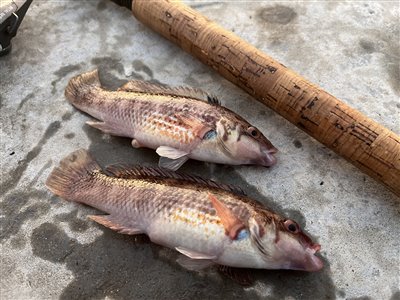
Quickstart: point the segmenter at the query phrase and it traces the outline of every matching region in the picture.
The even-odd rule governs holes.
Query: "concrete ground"
[[[399,282],[399,245],[400,223],[399,198],[325,147],[196,60],[136,21],[129,11],[108,1],[72,1],[34,1],[13,43],[12,55],[0,58],[1,180],[1,299],[249,299],[400,299]],[[106,86],[115,88],[128,79],[139,78],[174,85],[189,85],[202,88],[219,96],[223,104],[240,114],[263,131],[279,150],[279,162],[274,168],[222,166],[190,161],[182,170],[241,186],[251,196],[296,220],[321,244],[326,267],[319,273],[264,270],[254,271],[255,285],[244,288],[213,270],[199,273],[184,270],[175,262],[176,256],[174,251],[149,243],[147,238],[121,235],[91,222],[86,216],[97,212],[93,209],[63,201],[46,190],[44,182],[52,168],[67,154],[79,148],[88,148],[102,165],[116,162],[139,163],[156,166],[158,157],[152,150],[131,148],[129,139],[110,137],[84,124],[89,117],[75,110],[64,98],[64,89],[70,76],[96,68],[100,69],[102,80]],[[328,1],[324,2],[268,1],[239,2],[188,2],[196,9],[375,120],[399,134],[400,89],[399,60],[399,4],[395,1]]]

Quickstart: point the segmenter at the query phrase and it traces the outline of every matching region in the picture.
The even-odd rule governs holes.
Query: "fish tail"
[[[100,170],[101,168],[85,149],[81,149],[76,151],[75,151],[66,157],[60,162],[59,166],[54,169],[49,176],[45,184],[50,191],[59,196],[70,201],[73,192],[77,190],[78,186],[87,179],[91,178],[93,171]]]
[[[78,75],[72,78],[69,82],[65,90],[65,95],[68,100],[74,105],[79,107],[80,102],[85,101],[88,94],[93,88],[98,88],[102,86],[99,79],[98,71],[96,68],[95,70]]]

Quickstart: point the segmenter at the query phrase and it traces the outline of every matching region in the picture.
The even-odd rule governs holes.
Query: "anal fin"
[[[189,154],[189,153],[172,147],[166,146],[160,146],[156,149],[156,153],[162,157],[166,157],[172,159],[177,159]]]
[[[118,232],[119,233],[131,235],[139,234],[144,233],[141,229],[137,228],[132,222],[131,220],[125,217],[116,215],[89,215],[88,218],[102,225]]]
[[[229,278],[240,285],[246,287],[248,287],[254,284],[254,280],[251,275],[248,269],[239,268],[235,268],[223,265],[219,265],[218,267],[218,271],[225,276]]]

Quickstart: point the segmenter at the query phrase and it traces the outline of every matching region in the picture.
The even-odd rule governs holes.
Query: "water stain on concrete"
[[[64,78],[64,77],[73,72],[76,71],[80,70],[81,67],[80,64],[73,64],[75,65],[70,65],[64,66],[60,68],[56,71],[53,74],[57,76],[60,79]]]
[[[26,247],[26,242],[27,242],[24,235],[22,234],[18,234],[10,240],[10,244],[13,249],[17,249],[20,250]]]
[[[122,80],[114,75],[113,76],[113,71],[119,74],[124,74],[124,67],[120,60],[109,56],[104,57],[97,57],[92,59],[90,62],[98,67],[100,80],[103,86],[107,89],[114,90],[124,84],[128,80]]]
[[[376,52],[375,46],[373,42],[363,39],[362,38],[359,42],[359,44],[362,50],[366,53],[371,53]]]
[[[302,148],[302,143],[298,140],[294,140],[293,143],[293,145],[297,148]]]
[[[273,5],[275,6],[268,7],[261,10],[256,14],[259,19],[268,23],[283,25],[289,24],[291,22],[297,17],[297,13],[291,8],[283,5]]]
[[[63,79],[64,77],[73,72],[80,70],[81,67],[80,64],[74,64],[76,65],[72,65],[64,66],[59,69],[53,73],[53,74],[57,76],[57,79],[56,79],[51,82],[52,88],[52,95],[54,95],[57,91],[57,83]]]
[[[49,14],[49,11],[41,10],[35,17],[31,17],[30,13],[27,13],[18,32],[17,38],[13,39],[13,49],[11,55],[16,58],[14,63],[20,65],[26,64],[33,65],[40,64],[45,61],[52,48],[47,46],[49,43],[49,37],[55,34],[56,28],[55,26],[47,26],[41,22],[45,19],[49,21],[49,16],[54,14],[53,13]]]
[[[391,45],[391,46],[385,54],[385,64],[387,72],[389,76],[389,82],[393,90],[394,91],[395,91],[397,95],[400,95],[400,48],[395,45]]]
[[[105,2],[106,1],[99,1],[96,7],[97,10],[100,11],[104,11],[106,9],[107,5]]]
[[[73,139],[75,137],[75,133],[68,133],[63,136],[67,139]]]
[[[118,48],[128,47],[134,43],[133,39],[132,37],[128,37],[126,33],[125,32],[121,32],[119,33],[115,33],[112,37],[114,41],[114,45],[117,49]]]
[[[46,170],[51,167],[52,163],[52,160],[48,160],[45,165],[42,166],[40,170],[36,173],[35,177],[32,179],[28,186],[28,188],[32,188],[37,182],[44,172]]]
[[[62,222],[67,222],[69,226],[70,229],[75,232],[82,232],[86,231],[89,227],[89,219],[83,220],[78,218],[78,210],[76,209],[68,213],[62,214],[56,216],[55,219]]]
[[[72,253],[74,246],[78,243],[73,239],[69,238],[64,232],[55,225],[50,223],[43,223],[38,227],[33,230],[30,242],[32,249],[33,254],[42,258],[49,261],[57,263],[64,261],[68,255]]]
[[[27,101],[31,99],[35,96],[34,93],[29,93],[28,95],[23,98],[17,108],[17,111],[19,111]]]
[[[91,60],[91,63],[97,66],[100,70],[104,69],[109,70],[114,70],[121,74],[125,73],[124,72],[124,68],[122,63],[120,59],[114,58],[110,56],[106,56],[104,57],[96,57]]]
[[[400,300],[400,290],[396,290],[398,291],[394,292],[390,299],[391,300]]]
[[[145,73],[148,77],[153,78],[153,73],[151,69],[145,64],[142,61],[138,60],[134,60],[132,63],[134,70]]]
[[[31,161],[37,157],[40,153],[43,147],[51,137],[53,137],[56,133],[61,127],[61,121],[55,121],[50,123],[43,135],[40,139],[36,146],[31,149],[26,155],[23,159],[18,162],[18,166],[13,170],[9,172],[8,177],[0,186],[0,189],[4,194],[15,187],[19,182],[21,178],[28,166]]]
[[[72,110],[72,111],[67,112],[62,115],[61,119],[64,123],[64,121],[69,121],[76,112],[76,110]]]
[[[366,54],[379,53],[383,54],[382,60],[382,68],[386,69],[388,76],[388,81],[393,90],[396,94],[400,95],[400,59],[400,49],[398,39],[394,38],[399,36],[399,31],[397,27],[392,31],[394,32],[389,31],[384,33],[376,30],[369,31],[368,34],[369,37],[375,37],[374,41],[365,38],[359,39],[359,45],[362,54]]]
[[[260,36],[258,43],[263,44],[268,41],[270,46],[279,46],[286,41],[290,40],[291,43],[294,43],[293,38],[300,39],[300,35],[297,35],[297,12],[293,9],[289,7],[282,5],[275,5],[259,9],[256,14],[256,20],[261,24],[262,24],[265,30],[261,31],[259,36]],[[299,39],[299,43],[301,42]]]
[[[344,298],[346,295],[345,291],[343,290],[337,290],[337,294],[340,298]]]
[[[16,191],[6,196],[0,204],[0,208],[2,211],[4,216],[0,220],[0,224],[2,229],[0,233],[0,241],[11,237],[18,233],[21,227],[26,221],[37,218],[46,213],[50,210],[50,204],[43,202],[39,202],[44,199],[48,199],[48,195],[46,192],[39,190],[31,190],[27,192],[21,191]],[[37,202],[28,206],[27,205],[30,200],[36,200]]]

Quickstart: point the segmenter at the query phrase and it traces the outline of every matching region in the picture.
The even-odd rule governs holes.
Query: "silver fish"
[[[304,233],[296,222],[282,217],[266,208],[260,203],[245,196],[239,189],[194,176],[184,175],[163,169],[114,165],[107,167],[105,173],[85,150],[78,150],[61,161],[60,166],[54,169],[47,180],[46,185],[55,194],[67,200],[87,204],[108,214],[91,216],[91,219],[105,226],[124,234],[147,234],[152,242],[177,250],[184,256],[177,262],[189,269],[198,269],[213,264],[245,268],[280,269],[292,269],[310,271],[319,271],[323,266],[323,261],[314,254],[320,250],[320,245],[315,243]]]
[[[110,91],[101,87],[97,70],[76,76],[71,79],[65,91],[66,98],[77,108],[89,114],[100,121],[89,121],[87,124],[112,135],[132,138],[132,146],[136,148],[143,147],[154,149],[161,156],[159,166],[165,168],[176,170],[190,158],[196,160],[233,165],[252,164],[267,166],[272,166],[277,162],[274,154],[278,151],[265,136],[256,128],[239,116],[226,108],[221,106],[216,98],[198,89],[185,87],[172,88],[137,80],[130,81],[115,91]]]

